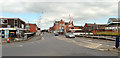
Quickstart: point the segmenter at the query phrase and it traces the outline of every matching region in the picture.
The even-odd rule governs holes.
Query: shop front
[[[17,35],[16,34],[16,30],[9,30],[9,38],[10,36],[11,40],[14,40],[15,39]]]
[[[14,38],[19,38],[24,37],[24,30],[23,29],[11,28],[0,28],[0,38],[2,38],[4,40],[8,39],[8,37],[12,40],[16,39]]]

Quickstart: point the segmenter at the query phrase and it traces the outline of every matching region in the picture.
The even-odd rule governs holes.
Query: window
[[[61,29],[61,27],[58,28]]]
[[[64,27],[61,28],[64,29]]]
[[[72,25],[69,25],[70,28]]]
[[[7,28],[10,28],[11,26],[12,25],[7,25]]]
[[[14,22],[15,27],[16,26],[18,26],[18,21],[16,19]]]
[[[62,24],[58,25],[61,26],[61,25]]]
[[[24,28],[24,24],[20,25],[23,27],[21,28]]]
[[[3,24],[7,24],[8,22],[8,20],[7,19],[3,19],[2,22]]]

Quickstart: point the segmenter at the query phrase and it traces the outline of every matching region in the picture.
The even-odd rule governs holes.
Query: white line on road
[[[18,45],[21,47],[23,47],[23,45]]]

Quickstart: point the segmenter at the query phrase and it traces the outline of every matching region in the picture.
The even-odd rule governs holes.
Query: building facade
[[[0,18],[0,31],[1,35],[0,38],[9,38],[7,37],[15,38],[19,38],[24,36],[25,26],[25,22],[23,21],[19,18]]]
[[[60,34],[63,34],[67,32],[71,29],[74,29],[73,21],[71,22],[72,21],[66,22],[61,19],[60,21],[55,21],[53,26],[49,28],[50,31],[54,31],[54,33],[57,32]]]
[[[36,24],[32,24],[28,23],[30,24],[26,24],[26,29],[28,32],[32,32],[36,33],[37,31],[37,25]]]
[[[115,31],[120,31],[120,18],[109,18],[107,25],[106,29],[105,27],[106,30]]]

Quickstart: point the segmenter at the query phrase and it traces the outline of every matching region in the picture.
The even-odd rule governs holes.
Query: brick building
[[[54,32],[59,32],[57,33],[63,34],[65,30],[65,23],[62,19],[59,21],[55,21],[54,24],[53,28]]]
[[[29,23],[27,24],[26,25],[26,29],[28,32],[32,32],[36,33],[37,31],[37,26],[38,25]]]
[[[92,32],[94,28],[95,30],[96,27],[94,22],[94,24],[90,23],[85,23],[84,28],[81,30],[84,32]]]
[[[92,23],[94,24],[90,23],[85,23],[83,30],[83,32],[96,32],[101,31],[105,31],[105,29],[107,25],[108,24],[100,24]]]
[[[6,38],[10,37],[12,38],[21,37],[25,35],[23,34],[25,30],[25,22],[19,18],[0,18],[0,28],[1,38]]]
[[[69,22],[66,26],[66,32],[71,32],[70,29],[74,29],[73,21],[71,22],[70,20]]]
[[[70,22],[66,22],[61,19],[60,21],[55,21],[53,26],[48,29],[55,32],[58,32],[59,34],[63,34],[69,31],[69,29],[74,28],[73,23],[74,22],[68,21]]]

